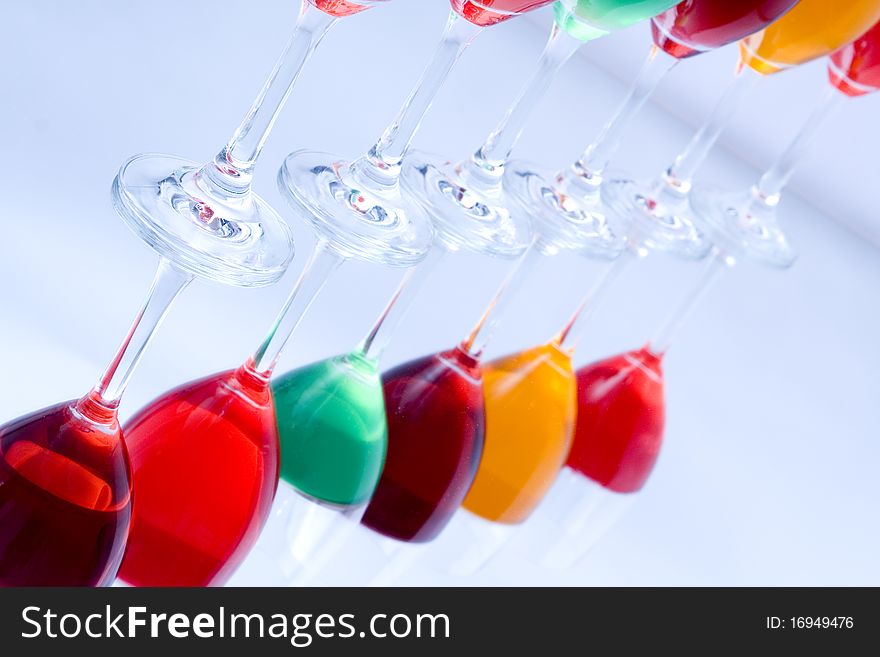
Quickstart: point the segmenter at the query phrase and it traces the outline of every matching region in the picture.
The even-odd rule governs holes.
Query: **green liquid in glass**
[[[319,500],[340,505],[355,505],[368,501],[374,490],[384,465],[387,441],[387,430],[383,390],[377,364],[358,352],[317,362],[274,379],[272,386],[281,451],[281,478],[303,493]]]
[[[560,0],[554,4],[554,9],[557,25],[577,39],[587,41],[601,37],[613,31],[625,28],[654,16],[677,4],[678,0]]]

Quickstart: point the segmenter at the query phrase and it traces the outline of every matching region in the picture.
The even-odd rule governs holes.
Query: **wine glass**
[[[711,114],[670,168],[660,177],[648,183],[641,183],[626,179],[609,180],[602,185],[601,194],[607,212],[642,223],[660,223],[665,225],[692,224],[693,218],[688,202],[696,173],[744,97],[759,79],[803,64],[828,54],[862,34],[880,18],[880,4],[872,0],[857,0],[841,7],[819,0],[800,0],[797,4],[768,27],[740,41],[740,58],[735,79]]]
[[[352,257],[386,265],[407,267],[422,260],[430,249],[433,234],[426,216],[416,213],[383,226],[378,240],[364,241],[363,236],[334,231],[328,238],[320,234],[316,248],[265,341],[242,366],[182,386],[163,395],[136,414],[125,427],[131,449],[135,485],[140,494],[120,578],[134,585],[218,585],[227,581],[254,544],[269,513],[278,480],[279,458],[279,429],[297,416],[288,399],[295,394],[290,385],[282,385],[277,395],[282,403],[277,417],[270,380],[281,351],[330,276],[344,260]],[[363,467],[360,475],[368,480],[370,471],[381,469],[382,437],[375,434],[357,444],[347,441],[345,432],[338,432],[327,441],[349,451],[349,456]],[[369,381],[369,361],[339,360],[328,368],[311,372],[311,382],[318,386],[333,376],[336,386],[358,373]],[[315,3],[318,8],[344,15],[354,12],[351,3]],[[282,169],[278,178],[280,189],[298,212],[300,207],[285,185]],[[324,491],[346,489],[342,475],[324,486]],[[316,431],[327,430],[330,413],[316,419]],[[347,488],[345,494],[359,494],[369,483]],[[351,382],[339,394],[363,392]],[[328,388],[315,392],[327,403]],[[316,460],[322,453],[319,448],[309,455]],[[346,402],[337,394],[337,410]],[[375,415],[375,395],[370,408]]]
[[[662,363],[673,337],[722,271],[735,263],[734,258],[714,246],[700,282],[663,324],[652,339],[641,348],[606,358],[578,369],[576,373],[576,419],[573,438],[564,466],[535,514],[528,533],[517,536],[518,546],[535,561],[546,567],[564,571],[576,564],[626,510],[647,481],[655,465],[662,443],[665,420],[665,390]]]
[[[131,157],[122,166],[111,188],[114,207],[127,224],[162,257],[150,294],[106,372],[86,397],[41,410],[0,427],[0,451],[3,457],[0,509],[5,520],[0,536],[0,584],[103,585],[113,582],[121,562],[131,519],[131,480],[129,455],[117,417],[120,399],[133,371],[174,299],[196,275],[238,286],[263,286],[277,281],[294,255],[292,241],[285,223],[269,205],[251,191],[253,169],[272,126],[302,66],[336,18],[305,3],[292,38],[244,121],[213,161],[201,166],[175,156],[150,154]]]
[[[644,64],[621,106],[596,138],[573,165],[564,171],[553,174],[530,162],[512,161],[505,174],[504,184],[509,193],[544,222],[553,224],[582,221],[591,216],[604,216],[605,212],[600,193],[605,174],[621,143],[621,139],[644,104],[668,72],[680,61],[729,44],[764,28],[791,8],[795,0],[754,0],[732,3],[721,0],[687,0],[651,19],[652,36],[654,43]],[[693,239],[693,226],[684,222],[661,225],[652,229],[656,246],[674,249],[681,255],[699,258],[705,256],[705,245]]]
[[[577,418],[574,438],[565,465],[535,515],[529,534],[519,536],[519,546],[543,566],[564,571],[576,564],[625,511],[645,484],[655,465],[662,443],[665,420],[665,395],[662,362],[672,340],[687,318],[723,270],[736,264],[735,258],[715,245],[699,283],[663,324],[652,339],[641,348],[606,358],[581,368],[576,372],[577,390]]]

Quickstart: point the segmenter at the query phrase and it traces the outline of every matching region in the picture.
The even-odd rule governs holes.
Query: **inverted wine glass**
[[[132,418],[125,430],[131,437],[130,446],[134,484],[140,491],[121,575],[126,583],[138,585],[203,585],[223,583],[253,543],[268,512],[277,482],[278,446],[268,376],[274,363],[261,360],[181,387],[160,398]],[[380,2],[304,1],[293,35],[256,104],[227,147],[210,163],[192,175],[194,179],[223,180],[222,191],[260,214],[268,207],[250,192],[250,179],[255,159],[305,61],[338,17],[354,14]],[[346,255],[329,245],[314,255],[288,304],[291,331],[330,274]],[[413,258],[423,257],[430,242],[430,228],[412,224],[401,239],[412,247]],[[228,254],[217,252],[213,268],[229,262]],[[230,234],[239,235],[238,228],[229,228]]]
[[[548,568],[565,570],[577,563],[626,510],[647,481],[656,463],[662,444],[665,421],[665,392],[663,359],[676,333],[722,271],[736,263],[735,257],[714,246],[699,283],[642,348],[606,358],[581,368],[576,371],[577,407],[573,441],[565,464],[531,522],[529,532],[518,535],[515,545],[531,559]]]
[[[668,72],[681,61],[739,40],[767,26],[791,8],[796,0],[753,0],[733,3],[722,0],[687,0],[652,18],[651,30],[654,43],[644,64],[621,106],[577,161],[566,170],[553,174],[530,162],[513,160],[505,170],[504,189],[541,221],[553,225],[562,225],[595,217],[599,220],[606,214],[600,191],[607,171],[620,146],[623,137],[644,104]],[[652,230],[657,246],[673,249],[696,258],[705,256],[705,245],[693,239],[693,226],[683,222],[662,225],[662,234],[655,226]]]
[[[688,201],[693,185],[694,176],[747,93],[758,80],[827,55],[867,31],[880,17],[880,4],[872,0],[859,0],[841,5],[821,0],[800,0],[796,5],[766,28],[740,41],[740,59],[735,80],[728,88],[713,111],[686,148],[662,176],[650,182],[638,182],[624,178],[610,179],[602,185],[601,194],[607,212],[624,217],[635,223],[661,223],[667,225],[687,225],[693,223]]]

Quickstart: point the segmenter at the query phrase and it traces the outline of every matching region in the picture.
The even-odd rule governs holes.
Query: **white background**
[[[667,359],[668,423],[664,452],[637,504],[574,573],[564,577],[506,556],[468,581],[483,584],[880,584],[878,520],[878,438],[880,253],[865,235],[880,236],[875,207],[877,97],[850,102],[829,126],[781,207],[782,219],[802,257],[793,270],[780,275],[745,263],[720,281],[682,332]],[[0,2],[0,34],[6,55],[0,69],[0,226],[0,358],[0,419],[83,394],[109,359],[147,290],[156,259],[123,225],[109,206],[109,185],[121,160],[140,151],[164,151],[202,160],[214,155],[243,115],[290,32],[297,1],[161,0],[138,2]],[[264,152],[255,187],[282,210],[273,175],[285,153],[302,146],[354,154],[368,147],[393,115],[431,53],[449,7],[444,0],[395,0],[391,5],[340,22],[306,70]],[[241,362],[257,345],[301,269],[313,241],[307,226],[292,218],[299,254],[285,279],[272,289],[237,290],[197,281],[182,297],[151,347],[124,400],[125,416],[173,385]],[[416,146],[462,157],[478,146],[511,101],[544,42],[551,15],[545,11],[486,31],[465,56],[416,137]],[[644,24],[589,46],[563,72],[525,133],[518,154],[558,167],[574,159],[615,107],[649,46]],[[705,168],[705,178],[732,187],[746,186],[782,147],[825,88],[824,62],[769,79],[755,94]],[[640,175],[653,175],[669,162],[722,90],[736,59],[730,48],[687,62],[675,70],[628,137],[618,164]],[[387,353],[386,365],[452,345],[471,326],[505,272],[505,263],[466,254],[444,264],[426,287]],[[598,310],[578,357],[578,364],[641,344],[699,276],[699,267],[656,256],[627,271]],[[354,263],[342,269],[291,342],[281,366],[284,370],[350,348],[370,325],[400,274]],[[574,306],[598,268],[573,256],[559,256],[537,274],[519,297],[489,356],[544,341]],[[452,582],[436,574],[416,570],[407,582]]]

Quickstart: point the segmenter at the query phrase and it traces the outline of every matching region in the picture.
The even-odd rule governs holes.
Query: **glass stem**
[[[362,158],[354,163],[354,174],[366,175],[374,182],[391,187],[397,184],[401,164],[422,121],[437,94],[461,55],[470,44],[482,28],[458,16],[455,12],[451,12],[444,32],[433,57],[395,119],[385,130],[379,139]]]
[[[698,283],[685,298],[681,304],[667,319],[661,326],[649,343],[650,349],[656,356],[662,356],[667,352],[673,340],[683,326],[694,309],[724,270],[735,265],[735,260],[716,248],[710,255]]]
[[[286,344],[333,273],[345,259],[330,243],[323,239],[319,239],[310,258],[291,293],[263,342],[252,357],[250,367],[254,372],[265,379],[269,379]]]
[[[828,86],[822,99],[799,132],[778,159],[764,174],[753,190],[756,198],[767,205],[774,206],[778,204],[782,192],[794,173],[797,166],[803,159],[819,130],[831,115],[839,106],[841,101],[846,97],[833,86]]]
[[[614,115],[605,125],[598,137],[585,150],[581,156],[563,176],[563,184],[575,184],[584,188],[588,193],[599,190],[605,172],[618,151],[623,137],[648,99],[668,72],[680,61],[656,46],[652,46],[649,54],[626,97]]]
[[[490,342],[499,323],[515,295],[527,278],[533,274],[539,265],[547,261],[548,257],[536,240],[519,259],[500,287],[486,310],[472,331],[461,343],[460,348],[474,358],[479,359]]]
[[[590,288],[582,300],[577,309],[561,332],[554,339],[557,345],[565,348],[572,352],[576,349],[582,337],[593,311],[597,306],[600,300],[620,274],[632,264],[638,257],[637,253],[627,250],[607,266]]]
[[[397,328],[405,316],[410,307],[412,302],[436,267],[449,252],[440,245],[434,247],[425,259],[417,265],[408,269],[393,296],[371,329],[357,349],[366,358],[378,363]]]
[[[582,46],[584,42],[571,36],[554,24],[548,41],[538,61],[533,74],[507,112],[504,118],[483,144],[472,156],[469,162],[471,170],[489,176],[491,180],[500,180],[503,175],[503,168],[518,141],[529,118],[549,88],[562,65]]]
[[[216,156],[213,163],[203,169],[210,180],[230,193],[243,194],[249,190],[254,168],[267,138],[305,64],[331,26],[336,22],[336,18],[312,6],[308,0],[302,0],[302,7],[293,33],[270,75],[249,111],[227,144]]]
[[[115,411],[118,407],[122,395],[133,373],[159,326],[165,317],[172,303],[178,295],[193,279],[194,276],[179,269],[166,259],[161,259],[151,289],[142,308],[136,317],[114,358],[91,392],[89,398],[107,409]]]
[[[711,114],[694,136],[683,152],[679,154],[674,163],[667,171],[663,184],[685,195],[689,193],[692,186],[693,178],[724,130],[730,122],[742,100],[762,76],[749,67],[739,63],[734,81],[730,84]]]

